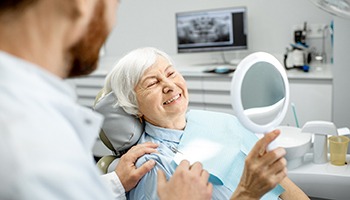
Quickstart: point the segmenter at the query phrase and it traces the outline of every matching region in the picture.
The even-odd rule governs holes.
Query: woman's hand
[[[179,165],[171,178],[167,182],[164,172],[158,169],[158,194],[160,199],[165,200],[185,200],[189,199],[194,200],[210,200],[211,198],[213,188],[212,184],[208,182],[209,174],[206,170],[203,169],[201,163],[197,162],[190,166],[189,161],[183,160]]]
[[[272,189],[285,178],[287,174],[286,160],[283,156],[287,153],[282,147],[266,152],[267,146],[280,134],[280,130],[276,130],[264,135],[266,136],[259,140],[248,155],[245,161],[245,165],[243,173],[240,182],[231,199],[259,199],[266,193]]]
[[[148,154],[157,152],[156,147],[157,149],[158,145],[154,143],[148,142],[145,143],[136,145],[132,147],[128,152],[121,157],[119,162],[116,167],[115,171],[117,174],[126,192],[129,191],[134,188],[141,178],[155,166],[155,162],[154,160],[150,160],[146,162],[141,166],[138,168],[136,168],[135,164],[138,158],[144,155],[144,154]]]

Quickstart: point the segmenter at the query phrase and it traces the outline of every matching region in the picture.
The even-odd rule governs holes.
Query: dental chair
[[[140,137],[144,129],[144,124],[140,122],[137,118],[125,112],[123,108],[116,106],[117,100],[115,93],[111,92],[101,98],[102,93],[103,95],[103,90],[101,90],[96,97],[94,104],[93,109],[104,116],[104,121],[100,132],[99,137],[103,143],[107,148],[111,150],[113,155],[105,155],[97,162],[97,166],[101,169],[102,173],[107,173],[113,171],[118,162],[119,158],[129,150],[132,146],[136,144]]]

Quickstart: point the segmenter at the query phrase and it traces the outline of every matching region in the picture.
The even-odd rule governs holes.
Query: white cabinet
[[[74,87],[77,95],[77,102],[81,105],[88,107],[93,107],[93,104],[98,93],[102,88],[103,87],[105,78],[107,74],[107,72],[98,71],[88,76],[85,76],[77,78],[67,79],[67,82]]]
[[[228,75],[213,75],[215,74],[210,75],[201,73],[196,74],[192,73],[189,74],[183,71],[182,73],[187,83],[189,94],[190,101],[189,106],[190,109],[199,109],[217,111],[233,114],[233,110],[230,103],[230,88],[232,76]]]
[[[332,76],[328,67],[322,70],[313,70],[308,73],[300,71],[288,71],[288,76],[290,84],[290,102],[295,104],[296,112],[299,124],[301,127],[305,122],[313,120],[319,120],[332,121]],[[218,75],[219,74],[203,73],[203,68],[190,67],[186,68],[180,68],[179,70],[186,80],[190,96],[189,109],[199,109],[216,111],[234,114],[231,104],[230,97],[230,91],[232,74]],[[98,71],[88,76],[69,80],[72,85],[74,85],[78,96],[78,103],[88,107],[92,107],[95,97],[102,87],[104,83],[105,76],[107,75],[107,71]],[[296,122],[290,105],[288,111],[282,125],[290,125],[295,126]]]
[[[299,71],[289,71],[287,74],[289,79],[290,85],[290,102],[295,104],[296,113],[300,128],[308,121],[318,120],[327,121],[333,121],[332,111],[333,101],[333,79],[331,71],[332,66],[328,65],[323,65],[325,66],[311,67],[310,72],[306,73]],[[285,125],[296,125],[296,121],[293,114],[292,110],[290,106],[283,122],[281,122]]]
[[[299,126],[303,126],[306,121],[319,120],[332,121],[332,76],[329,67],[325,66],[321,70],[314,68],[309,72],[307,73],[300,71],[288,71],[287,73],[290,85],[290,103],[294,103]],[[179,70],[187,82],[190,98],[189,109],[198,109],[218,111],[233,114],[234,112],[231,106],[230,93],[232,74],[228,75],[222,75],[203,73],[201,68],[197,68],[197,71],[193,69],[182,68]],[[286,116],[281,125],[289,125],[296,126],[296,120],[292,111],[291,106],[289,106]]]
[[[290,82],[290,94],[291,92],[290,101],[292,103],[294,103],[296,111],[297,119],[301,128],[307,121],[319,120],[328,121],[332,121],[332,82],[330,79],[326,80],[325,79],[321,80],[309,80],[292,79]],[[292,110],[290,105],[285,118],[282,123],[285,125],[291,125],[296,126],[296,121],[293,114]]]

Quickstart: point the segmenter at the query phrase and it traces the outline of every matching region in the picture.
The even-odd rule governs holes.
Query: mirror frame
[[[237,67],[232,77],[230,94],[231,98],[231,104],[233,108],[234,112],[236,116],[243,125],[248,129],[256,133],[266,133],[271,131],[275,128],[280,125],[284,118],[288,109],[290,95],[289,84],[286,72],[284,68],[280,62],[276,58],[270,54],[265,52],[257,52],[249,55],[242,60]],[[241,91],[243,80],[248,70],[256,63],[263,61],[272,64],[278,71],[281,75],[284,84],[285,92],[285,101],[281,111],[274,120],[266,124],[258,124],[249,119],[249,117],[244,114],[244,110],[242,102]]]

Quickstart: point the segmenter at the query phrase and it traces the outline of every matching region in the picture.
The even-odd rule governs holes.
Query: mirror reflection
[[[241,100],[245,115],[253,122],[260,125],[264,125],[269,123],[275,119],[281,112],[285,101],[285,87],[283,79],[280,73],[275,66],[268,62],[262,61],[253,64],[246,73],[243,79],[241,90]]]

